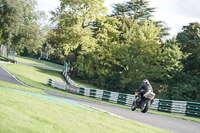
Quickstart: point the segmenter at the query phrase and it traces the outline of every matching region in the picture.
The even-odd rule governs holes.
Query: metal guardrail
[[[79,87],[74,86],[66,83],[64,82],[56,81],[51,79],[47,79],[47,85],[49,85],[55,88],[59,88],[58,89],[71,92],[71,93],[80,94]]]
[[[186,116],[199,117],[200,117],[200,103],[194,102],[187,102],[186,109]]]
[[[169,100],[159,99],[155,99],[153,104],[150,107],[150,109],[164,112],[173,113],[181,115],[183,115],[195,117],[200,117],[200,103],[196,102],[179,101]],[[113,92],[105,90],[99,90],[80,88],[81,92],[80,95],[87,96],[107,101],[114,103],[130,106],[135,98],[135,96],[134,95],[121,93]]]

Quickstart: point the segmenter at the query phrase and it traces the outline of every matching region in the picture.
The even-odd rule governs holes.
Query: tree
[[[48,32],[46,42],[43,47],[43,51],[46,52],[48,52],[49,56],[51,59],[53,61],[58,63],[63,64],[63,63],[66,59],[65,54],[63,53],[65,53],[63,41],[63,36],[59,33],[59,29],[55,29],[57,28],[53,29],[52,29]],[[70,61],[70,62],[74,60],[69,60],[68,59],[68,63]]]
[[[151,18],[152,17],[154,12],[155,12],[155,8],[149,7],[149,2],[146,0],[130,0],[130,1],[122,3],[123,4],[116,4],[112,7],[114,8],[113,13],[111,16],[115,16],[121,19],[122,18],[126,16],[127,16],[132,19],[132,20],[137,22],[141,25],[142,25],[147,21],[149,20],[152,21]],[[160,28],[160,31],[159,36],[162,37],[169,35],[168,30],[170,29],[165,26],[163,21],[154,21],[155,25]]]
[[[1,45],[3,41],[2,34],[2,30],[0,28],[0,43]]]
[[[175,75],[183,70],[183,65],[181,61],[181,60],[183,57],[183,52],[180,50],[179,45],[181,45],[177,42],[176,38],[172,38],[172,39],[165,40],[167,41],[163,44],[162,48],[163,46],[163,53],[166,55],[164,56],[168,59],[165,62],[165,67],[166,65],[165,70],[167,71],[166,74],[168,74],[164,77],[166,77],[165,80],[170,79]]]
[[[81,73],[82,77],[89,79],[95,84],[102,87],[111,89],[117,91],[116,89],[118,86],[120,80],[119,79],[121,78],[116,77],[114,77],[118,75],[119,71],[118,66],[119,68],[119,62],[116,60],[115,51],[119,46],[119,37],[120,33],[117,26],[119,22],[116,18],[110,17],[98,17],[96,21],[96,25],[99,29],[94,32],[97,45],[95,45],[95,50],[93,51],[78,57],[77,66],[78,67],[84,71]],[[118,79],[116,80],[112,80],[113,78]],[[115,81],[118,81],[117,84]]]
[[[145,78],[152,79],[150,80],[161,78],[165,75],[162,74],[166,71],[163,68],[164,60],[164,59],[162,51],[161,43],[158,36],[159,34],[159,28],[156,28],[153,22],[147,22],[142,26],[139,25],[135,22],[131,22],[128,18],[127,21],[129,21],[129,25],[124,27],[124,33],[123,35],[125,39],[124,44],[124,45],[121,49],[122,53],[119,58],[120,58],[121,65],[124,67],[124,71],[122,73],[123,76],[122,85],[129,85],[133,86],[137,85]]]
[[[55,17],[55,19],[51,19],[54,21],[52,22],[57,21],[57,25],[53,30],[53,31],[58,38],[59,42],[55,45],[60,45],[64,50],[64,54],[66,55],[70,54],[75,56],[74,61],[74,65],[76,64],[77,58],[77,57],[82,55],[88,52],[94,51],[96,43],[96,41],[93,37],[93,32],[91,29],[92,23],[100,14],[100,16],[105,14],[106,9],[103,5],[103,0],[97,0],[93,1],[87,0],[61,0],[60,8],[59,6],[56,10],[51,12]]]
[[[35,7],[37,3],[33,0],[2,0],[0,4],[0,13],[2,14],[0,20],[1,18],[0,25],[0,29],[2,29],[2,36],[4,40],[3,43],[9,47],[12,47],[16,49],[17,53],[21,53],[25,52],[26,49],[29,54],[31,52],[36,53],[40,48],[41,50],[41,46],[44,41],[44,32],[39,22],[40,18],[44,16],[42,12],[37,11]]]
[[[183,31],[181,32],[177,35],[177,39],[180,44],[181,51],[184,53],[185,57],[182,61],[184,66],[184,71],[190,74],[195,75],[200,75],[200,67],[199,69],[200,63],[200,29],[200,24],[198,23],[190,23],[189,26],[183,26]]]
[[[199,79],[200,77],[195,75],[193,76],[182,71],[181,72],[177,72],[177,73],[173,78],[168,81],[169,82],[168,85],[169,85],[166,93],[167,97],[167,99],[174,100],[192,101],[200,102],[200,90],[199,83],[200,85]]]
[[[155,8],[150,8],[148,2],[149,1],[143,0],[131,0],[127,2],[122,4],[116,4],[112,7],[114,8],[113,14],[114,16],[125,15],[130,17],[135,21],[142,23],[143,23],[148,20],[149,20],[151,16],[152,18],[152,13],[155,12]]]
[[[19,30],[19,27],[21,23],[21,18],[23,10],[21,4],[21,0],[1,0],[0,3],[0,12],[1,16],[0,25],[0,29],[2,29],[2,38],[4,39],[3,43],[8,46],[11,46],[12,44],[12,40],[15,34],[16,36]]]

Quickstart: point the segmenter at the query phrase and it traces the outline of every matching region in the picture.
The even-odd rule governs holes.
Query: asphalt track
[[[114,115],[125,118],[140,122],[154,126],[160,128],[164,129],[177,133],[200,133],[200,123],[184,120],[175,118],[158,115],[147,113],[145,113],[145,114],[138,111],[136,111],[132,112],[131,110],[117,107],[109,105],[85,100],[65,95],[52,92],[48,91],[44,91],[47,93],[52,96],[67,99],[85,105],[108,112]],[[20,85],[24,85],[24,84],[14,78],[14,76],[13,76],[0,66],[0,80]]]

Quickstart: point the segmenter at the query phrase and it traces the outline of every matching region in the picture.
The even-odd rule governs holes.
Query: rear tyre
[[[142,103],[141,110],[142,113],[146,113],[148,110],[150,106],[150,100],[148,99],[146,100]]]

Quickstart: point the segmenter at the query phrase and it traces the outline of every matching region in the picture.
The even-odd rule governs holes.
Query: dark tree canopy
[[[184,59],[182,61],[184,65],[184,68],[185,72],[188,72],[192,74],[196,74],[200,75],[200,41],[200,24],[198,23],[191,23],[187,26],[183,26],[183,31],[181,32],[177,35],[177,39],[180,44],[181,51],[186,55]]]

